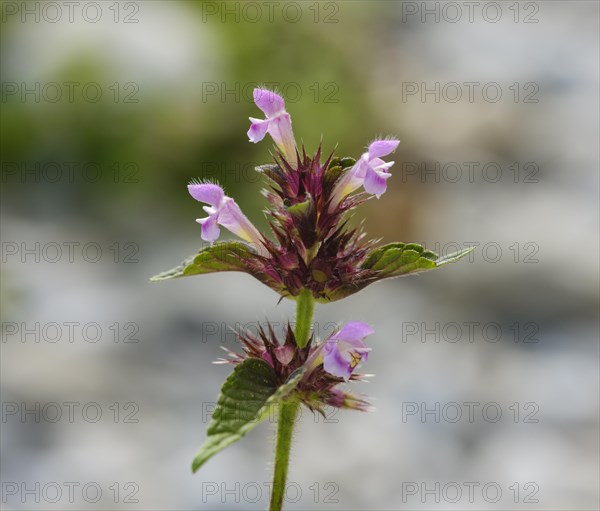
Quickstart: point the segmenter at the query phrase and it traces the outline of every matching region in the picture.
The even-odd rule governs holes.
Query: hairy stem
[[[278,419],[274,474],[270,507],[270,511],[281,511],[283,506],[292,439],[294,424],[299,407],[299,402],[292,400],[280,402]],[[296,342],[299,347],[305,347],[310,337],[315,302],[311,292],[304,288],[297,298],[295,332]]]
[[[310,290],[303,288],[297,298],[295,333],[296,343],[301,348],[305,347],[309,340],[315,303],[314,299]]]
[[[274,474],[270,507],[270,511],[281,511],[283,507],[283,502],[285,491],[294,424],[299,406],[298,401],[280,402],[279,409],[278,424]]]

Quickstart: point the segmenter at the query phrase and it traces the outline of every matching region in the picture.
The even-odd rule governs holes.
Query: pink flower
[[[354,321],[348,323],[338,332],[328,339],[323,348],[323,369],[332,375],[340,377],[348,381],[354,370],[363,360],[367,361],[368,353],[372,349],[367,347],[363,340],[367,336],[371,335],[374,331],[371,326],[362,322]]]
[[[387,181],[391,176],[389,169],[395,162],[385,162],[380,158],[390,154],[396,149],[400,142],[399,140],[384,139],[386,140],[376,140],[369,145],[368,149],[355,164],[340,180],[336,186],[334,193],[334,198],[331,204],[337,204],[343,198],[358,188],[362,185],[367,193],[374,195],[378,198],[386,191],[387,185]]]
[[[283,98],[271,90],[255,88],[253,95],[255,103],[266,115],[266,119],[258,119],[250,117],[251,125],[247,133],[250,141],[256,143],[260,141],[269,133],[285,158],[290,162],[296,162],[296,145],[292,130],[290,115],[286,112]]]
[[[262,237],[260,233],[242,212],[238,205],[232,198],[225,196],[223,189],[218,185],[211,183],[193,183],[188,186],[188,191],[193,198],[209,205],[202,207],[210,216],[196,220],[201,226],[201,236],[205,241],[214,242],[220,236],[220,230],[219,225],[224,227],[241,238],[253,244],[257,248],[262,245]]]

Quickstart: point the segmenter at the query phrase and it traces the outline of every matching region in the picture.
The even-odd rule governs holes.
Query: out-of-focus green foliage
[[[79,214],[95,218],[107,227],[135,223],[130,211],[146,212],[160,208],[162,217],[170,223],[198,215],[198,204],[188,198],[185,186],[191,178],[219,180],[259,227],[265,227],[259,208],[261,182],[253,167],[270,160],[271,140],[255,145],[247,142],[248,116],[262,116],[250,99],[253,84],[272,84],[286,94],[296,137],[312,153],[323,138],[324,149],[331,152],[339,142],[340,153],[358,156],[369,139],[385,130],[369,110],[366,78],[355,67],[355,57],[367,32],[358,28],[375,15],[365,7],[344,9],[344,23],[324,23],[327,12],[320,12],[317,24],[312,11],[306,9],[293,31],[281,15],[255,23],[246,21],[222,23],[220,16],[207,17],[201,1],[178,4],[202,39],[195,51],[204,58],[189,62],[189,80],[153,83],[152,77],[131,78],[135,92],[123,79],[128,70],[116,70],[110,55],[75,45],[60,50],[67,58],[43,76],[34,77],[39,83],[100,83],[104,93],[98,102],[84,101],[77,92],[74,101],[40,102],[21,101],[18,93],[2,103],[2,158],[15,173],[4,178],[5,195],[14,211],[19,211],[23,193],[40,196],[35,210],[20,211],[24,215],[43,216],[48,209],[65,216]],[[23,172],[38,165],[39,173],[51,175],[57,163],[63,175],[54,182],[35,178],[36,171],[24,175],[31,186],[22,187]],[[14,33],[22,28],[15,16],[3,25],[3,31]],[[170,72],[165,62],[157,60],[154,69],[157,77]],[[8,66],[9,76],[28,67],[26,61]],[[71,162],[77,162],[72,179],[68,175]],[[103,174],[96,181],[98,166]],[[348,30],[355,23],[358,30]],[[210,93],[216,85],[218,93]]]

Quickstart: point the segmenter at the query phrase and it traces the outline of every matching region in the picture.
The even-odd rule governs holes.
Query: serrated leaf
[[[377,273],[378,279],[387,277],[398,276],[434,268],[437,265],[428,252],[423,258],[424,249],[421,245],[415,244],[394,243],[375,249],[366,259],[361,268],[371,270]]]
[[[458,260],[472,252],[473,248],[468,248],[442,257],[418,244],[397,242],[373,249],[357,269],[361,272],[360,278],[350,274],[342,284],[331,288],[327,286],[327,274],[321,270],[313,268],[311,274],[314,282],[325,285],[325,289],[314,295],[315,299],[322,303],[327,303],[347,297],[361,290],[370,284],[379,280],[412,274],[430,270]],[[226,271],[236,271],[248,273],[283,297],[292,297],[283,280],[279,281],[264,269],[263,262],[250,246],[240,242],[231,241],[213,245],[202,250],[197,254],[180,265],[151,279],[154,282],[187,276]],[[291,207],[301,210],[306,206],[305,202]]]
[[[361,268],[371,270],[377,273],[375,280],[400,276],[434,269],[448,263],[457,261],[472,251],[472,247],[440,258],[434,252],[424,249],[421,245],[413,243],[408,244],[400,243],[391,243],[391,244],[380,247],[371,252],[363,264]]]
[[[457,261],[471,252],[473,247],[442,257],[429,250],[425,250],[421,245],[413,243],[406,244],[397,242],[376,248],[369,253],[360,268],[370,273],[362,279],[354,279],[351,283],[326,292],[318,301],[325,303],[342,299],[359,291],[371,284],[380,280],[418,273],[434,269],[449,263]]]
[[[302,376],[303,371],[295,371],[282,386],[277,387],[275,372],[267,362],[257,359],[248,359],[237,366],[223,384],[211,422],[207,430],[207,438],[192,463],[192,471],[196,472],[206,461],[226,447],[237,441],[269,415],[270,408],[278,402],[286,398],[294,389]]]
[[[172,269],[152,277],[150,281],[159,281],[193,275],[227,271],[236,271],[249,272],[248,262],[252,260],[255,256],[254,252],[244,243],[233,241],[214,244],[203,249],[197,254],[187,259],[180,265]]]

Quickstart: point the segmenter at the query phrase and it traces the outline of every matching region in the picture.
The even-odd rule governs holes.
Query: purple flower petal
[[[218,223],[241,238],[255,245],[258,250],[262,244],[261,239],[261,235],[248,218],[244,215],[239,206],[233,199],[226,197],[218,214]]]
[[[386,171],[393,166],[395,162],[393,161],[389,162],[385,162],[385,161],[379,158],[374,158],[370,160],[368,165],[372,168],[376,169],[377,170],[382,170]]]
[[[391,176],[387,171],[395,162],[386,162],[379,157],[384,156],[395,150],[399,143],[397,140],[379,140],[370,144],[368,151],[361,156],[350,170],[337,182],[332,195],[330,210],[339,204],[344,198],[362,185],[366,192],[377,196],[378,197],[386,191],[386,181]]]
[[[265,114],[269,118],[273,117],[285,110],[285,103],[283,98],[274,92],[266,89],[255,88],[253,94],[254,102]]]
[[[364,184],[365,191],[370,194],[375,195],[379,198],[386,191],[387,187],[386,181],[391,177],[391,174],[386,172],[380,171],[370,168],[369,168],[366,173]]]
[[[254,100],[256,104],[266,115],[266,119],[262,120],[250,117],[251,125],[247,133],[250,141],[255,143],[263,139],[266,133],[270,134],[283,156],[287,159],[289,164],[295,168],[297,164],[296,159],[296,145],[291,124],[291,117],[285,110],[285,103],[282,97],[272,91],[264,89],[256,88],[254,91]]]
[[[211,243],[218,239],[220,234],[220,230],[217,224],[217,215],[212,215],[202,219],[198,219],[197,222],[201,224],[201,235],[202,239]]]
[[[367,158],[363,156],[353,166],[348,173],[352,179],[360,180],[362,185],[364,178],[367,170],[369,166],[369,162]]]
[[[362,156],[353,166],[352,168],[347,171],[337,183],[333,192],[330,210],[334,208],[345,197],[354,191],[363,184],[367,166],[368,168],[368,163]]]
[[[350,364],[352,359],[351,354],[352,353],[359,355],[361,359],[367,360],[369,352],[373,350],[365,345],[363,338],[355,338],[342,341],[333,337],[329,341],[331,345],[336,346],[339,351],[343,354]]]
[[[247,133],[248,137],[251,142],[256,143],[262,140],[265,136],[268,130],[270,122],[269,120],[263,120],[257,119],[250,117],[251,125]]]
[[[335,376],[340,377],[347,381],[351,376],[353,369],[349,361],[345,359],[337,348],[335,348],[325,354],[323,362],[323,367],[325,371]],[[334,344],[335,340],[331,343]],[[328,341],[329,344],[332,341]]]
[[[336,339],[347,342],[358,339],[362,340],[366,337],[374,333],[374,329],[368,324],[363,322],[357,321],[351,321],[346,324],[341,330],[331,337],[331,339]]]
[[[202,207],[209,217],[196,220],[202,227],[201,236],[205,241],[214,242],[220,235],[219,224],[254,245],[257,251],[261,252],[264,248],[262,236],[259,232],[243,213],[233,199],[225,196],[222,187],[212,183],[188,184],[188,191],[194,199],[211,205]]]
[[[291,164],[295,161],[296,151],[296,145],[292,130],[291,117],[287,112],[283,112],[273,119],[269,120],[268,132],[271,136],[279,149]]]
[[[396,149],[400,142],[399,140],[376,140],[370,144],[368,149],[369,159],[380,157],[388,155]]]
[[[224,191],[220,186],[210,183],[204,183],[202,184],[192,184],[188,185],[188,190],[191,196],[198,201],[209,204],[214,207],[218,207],[224,196]]]
[[[362,340],[367,336],[370,335],[375,331],[368,324],[361,322],[350,322],[328,340],[323,347],[323,369],[327,372],[335,376],[342,377],[347,381],[358,364],[367,358],[369,349]]]

